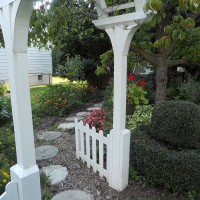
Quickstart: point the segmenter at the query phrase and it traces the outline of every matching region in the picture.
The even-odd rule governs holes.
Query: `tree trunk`
[[[156,104],[158,103],[166,100],[167,91],[168,75],[168,68],[167,64],[163,63],[161,65],[157,67],[156,74],[156,91],[155,100]]]

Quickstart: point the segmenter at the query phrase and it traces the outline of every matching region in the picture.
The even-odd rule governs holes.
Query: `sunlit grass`
[[[58,84],[69,83],[70,81],[66,78],[56,77],[52,77],[52,84]]]
[[[40,85],[38,86],[34,86],[30,88],[30,92],[31,96],[37,94],[42,93],[46,91],[48,87],[48,85]]]
[[[31,96],[35,95],[36,94],[40,94],[45,92],[48,88],[48,83],[47,85],[43,85],[35,86],[30,87],[30,92]],[[52,84],[63,84],[61,85],[66,86],[70,83],[71,83],[67,78],[56,77],[52,77]],[[72,82],[73,84],[78,86],[79,85],[85,85],[85,86],[87,85],[87,81],[74,81]]]

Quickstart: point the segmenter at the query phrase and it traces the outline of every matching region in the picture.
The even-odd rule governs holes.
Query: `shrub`
[[[62,85],[52,85],[48,86],[48,88],[45,92],[41,94],[37,94],[32,96],[32,106],[33,114],[37,116],[59,115],[61,116],[76,106],[81,104],[83,100],[85,95],[86,87],[84,84],[71,84],[73,83],[64,86]]]
[[[200,148],[200,106],[197,105],[191,102],[179,101],[167,101],[155,106],[152,114],[151,131],[151,136],[158,140],[168,143],[175,147],[182,148]]]
[[[153,107],[151,105],[147,105],[141,106],[137,105],[135,111],[133,115],[127,116],[127,128],[131,131],[136,128],[142,125],[145,125],[149,123],[151,119],[152,111]]]
[[[11,121],[12,115],[11,106],[11,102],[9,97],[0,97],[0,126],[9,121]]]
[[[149,126],[144,126],[136,129],[132,132],[131,137],[130,163],[131,169],[136,170],[138,175],[143,176],[147,183],[159,186],[163,186],[169,190],[176,192],[186,193],[189,191],[200,191],[199,184],[200,186],[200,150],[184,150],[178,151],[170,149],[163,145],[159,144],[156,140],[151,138],[148,134]]]
[[[200,105],[200,82],[194,80],[183,84],[180,85],[182,86],[175,86],[173,85],[168,88],[167,92],[167,96],[169,100],[179,100],[190,101],[195,103],[199,105]]]
[[[74,56],[76,57],[68,57],[67,60],[64,65],[58,65],[57,67],[57,71],[60,76],[64,78],[68,78],[71,81],[82,80],[87,79],[87,73],[93,71],[96,66],[96,64],[93,60],[89,59],[86,59],[82,58],[78,55]]]
[[[7,84],[0,84],[0,96],[6,94],[9,88],[9,85]]]
[[[149,103],[148,99],[146,98],[147,94],[147,93],[144,88],[146,84],[146,83],[147,82],[143,81],[134,82],[134,78],[133,74],[130,73],[128,76],[127,94],[127,100],[129,104],[137,105],[141,105],[145,104],[145,105]]]
[[[14,165],[16,161],[16,157],[15,144],[13,131],[8,127],[1,127],[0,132],[0,195],[4,192],[6,184],[8,183],[10,179],[10,175],[9,173],[10,167]]]
[[[106,120],[106,112],[102,109],[98,109],[100,110],[95,110],[90,113],[83,121],[84,125],[88,124],[90,128],[95,127],[97,131],[97,132],[101,130],[103,130],[103,122],[107,121]]]

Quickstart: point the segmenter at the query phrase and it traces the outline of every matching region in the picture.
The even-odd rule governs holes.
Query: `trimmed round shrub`
[[[147,126],[145,127],[140,127],[134,130],[131,136],[130,164],[130,169],[137,172],[137,176],[142,176],[146,183],[163,187],[174,192],[178,192],[185,193],[189,191],[193,191],[200,192],[200,150],[184,150],[178,151],[170,149],[163,145],[162,145],[148,135],[148,131],[149,127]]]
[[[152,121],[150,131],[151,136],[157,140],[167,143],[177,148],[184,148],[188,149],[196,148],[200,148],[200,106],[197,105],[191,102],[181,101],[166,101],[155,106],[152,113]]]

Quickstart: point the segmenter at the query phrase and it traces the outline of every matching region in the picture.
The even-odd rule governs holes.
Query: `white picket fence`
[[[82,161],[87,163],[87,167],[90,168],[92,165],[93,171],[96,173],[98,170],[100,177],[105,177],[108,181],[109,173],[109,146],[110,136],[108,133],[107,137],[104,136],[102,131],[97,132],[95,128],[90,129],[89,125],[84,125],[82,121],[78,122],[77,118],[76,120],[75,118],[75,127],[76,147],[76,154],[77,158],[82,160]]]
[[[17,182],[14,182],[13,181],[9,182],[6,186],[6,192],[5,192],[0,196],[0,200],[19,200],[18,191],[18,189]]]

